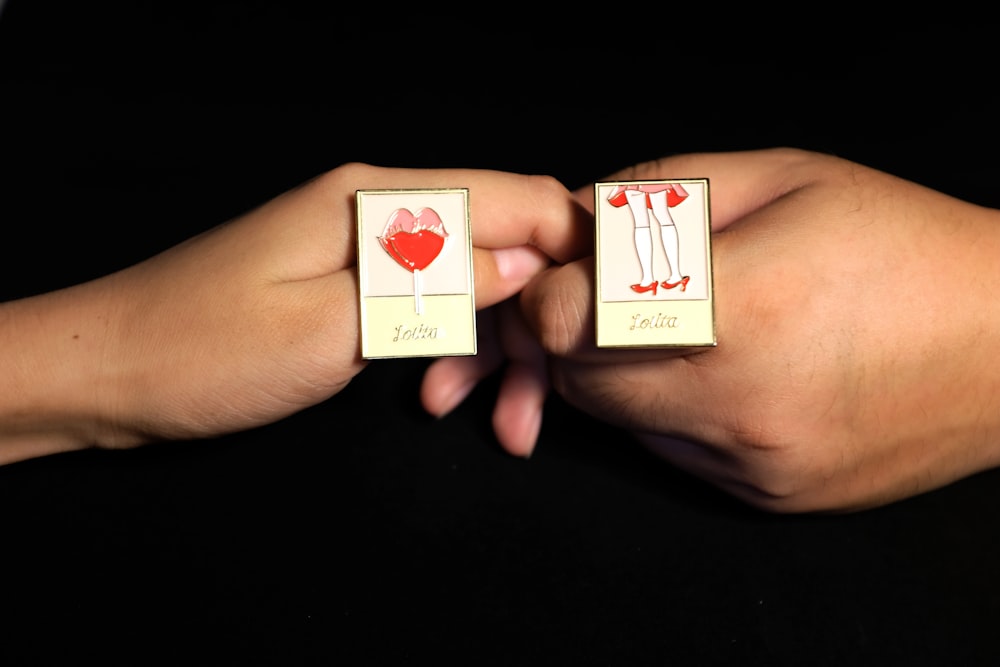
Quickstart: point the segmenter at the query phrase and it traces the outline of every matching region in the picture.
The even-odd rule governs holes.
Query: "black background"
[[[61,455],[0,468],[0,660],[1,664],[355,664],[988,665],[1000,660],[994,629],[1000,621],[999,473],[986,472],[933,493],[848,516],[776,516],[755,511],[647,456],[623,434],[550,399],[538,450],[528,462],[501,453],[489,428],[495,381],[487,382],[450,416],[437,422],[422,412],[415,397],[425,361],[374,362],[336,398],[268,427],[208,442],[171,443],[129,451]],[[397,14],[388,4],[364,13],[289,3],[118,3],[9,0],[0,16],[0,230],[0,298],[16,298],[82,281],[132,264],[244,211],[322,171],[352,159],[388,166],[493,168],[553,175],[575,188],[632,163],[673,153],[789,145],[835,153],[982,204],[1000,207],[994,26],[941,25],[895,30],[782,20],[780,28],[718,31],[721,8],[690,8],[548,21],[515,12]],[[626,137],[629,127],[661,128],[638,141]],[[930,281],[960,282],[961,266]]]

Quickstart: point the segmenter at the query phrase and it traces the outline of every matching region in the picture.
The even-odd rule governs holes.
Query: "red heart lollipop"
[[[421,208],[414,214],[405,208],[399,208],[391,214],[382,234],[378,239],[383,248],[399,265],[413,274],[414,301],[415,313],[423,314],[422,281],[421,271],[431,264],[440,254],[448,235],[440,218],[434,210],[429,208]]]
[[[447,233],[439,216],[432,208],[421,208],[414,214],[405,208],[400,208],[392,213],[379,240],[383,248],[401,266],[411,272],[423,270],[437,258],[443,248]]]

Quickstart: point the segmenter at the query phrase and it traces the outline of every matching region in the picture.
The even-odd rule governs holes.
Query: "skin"
[[[609,176],[606,181],[706,177],[710,179],[718,347],[693,351],[599,350],[593,340],[594,266],[591,254],[553,265],[529,281],[519,296],[495,307],[521,315],[502,318],[506,329],[494,342],[496,359],[510,358],[514,380],[501,387],[496,413],[521,416],[518,421],[495,420],[499,440],[513,455],[529,455],[537,438],[544,398],[552,388],[577,408],[625,429],[668,462],[763,510],[778,512],[839,512],[860,510],[923,493],[1000,464],[1000,307],[1000,213],[836,157],[789,149],[676,156],[638,165]],[[458,358],[440,360],[428,369],[422,399],[430,413],[445,414],[464,396],[453,388],[473,386],[488,367]],[[581,207],[592,213],[592,185],[574,193]]]
[[[356,265],[355,190],[363,188],[416,188],[469,187],[477,308],[486,308],[511,297],[554,259],[564,261],[581,252],[579,227],[587,218],[568,191],[552,178],[476,170],[406,170],[347,163],[236,218],[124,270],[81,285],[0,305],[0,435],[0,464],[88,447],[125,448],[160,440],[209,438],[275,421],[338,394],[365,365],[360,356]]]
[[[528,456],[537,440],[545,398],[553,389],[580,409],[621,427],[668,461],[767,511],[855,511],[925,492],[1000,463],[1000,361],[1000,309],[990,307],[1000,290],[1000,214],[838,158],[789,149],[678,156],[643,164],[609,176],[608,181],[707,176],[711,180],[718,348],[693,351],[597,350],[593,343],[592,187],[569,193],[552,178],[472,170],[403,170],[351,164],[335,169],[239,217],[123,271],[77,286],[0,305],[0,454],[0,464],[87,447],[122,448],[159,440],[213,437],[275,421],[335,395],[365,366],[359,355],[353,195],[358,188],[470,187],[477,308],[482,309],[480,355],[443,358],[429,367],[420,397],[431,414],[443,415],[459,404],[483,376],[504,369],[493,423],[502,446],[515,455]]]

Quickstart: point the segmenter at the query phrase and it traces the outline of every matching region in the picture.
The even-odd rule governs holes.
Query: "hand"
[[[1000,287],[1000,214],[839,158],[789,149],[752,152],[678,156],[636,166],[606,180],[710,177],[718,347],[682,352],[595,349],[593,338],[594,267],[591,257],[548,269],[530,282],[520,298],[525,317],[547,354],[554,389],[579,409],[623,427],[666,460],[760,508],[775,511],[851,511],[922,493],[1000,463],[1000,309],[995,306]],[[592,187],[576,193],[581,204],[592,211]]]
[[[155,440],[211,437],[275,421],[337,394],[365,365],[359,353],[358,290],[356,271],[355,189],[469,187],[477,308],[486,308],[515,294],[554,257],[565,259],[573,253],[574,236],[567,228],[581,211],[568,191],[551,178],[475,170],[403,170],[352,164],[339,167],[243,215],[134,266],[95,281],[0,306],[0,338],[5,354],[0,360],[0,463],[88,446],[129,447]]]

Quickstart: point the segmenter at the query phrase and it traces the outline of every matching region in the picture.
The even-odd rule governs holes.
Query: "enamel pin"
[[[709,206],[709,179],[679,179],[674,180],[605,182],[595,184],[596,342],[598,347],[695,347],[716,345]]]
[[[468,189],[378,190],[358,190],[356,194],[361,336],[361,352],[364,359],[410,357],[476,355],[476,327]]]

